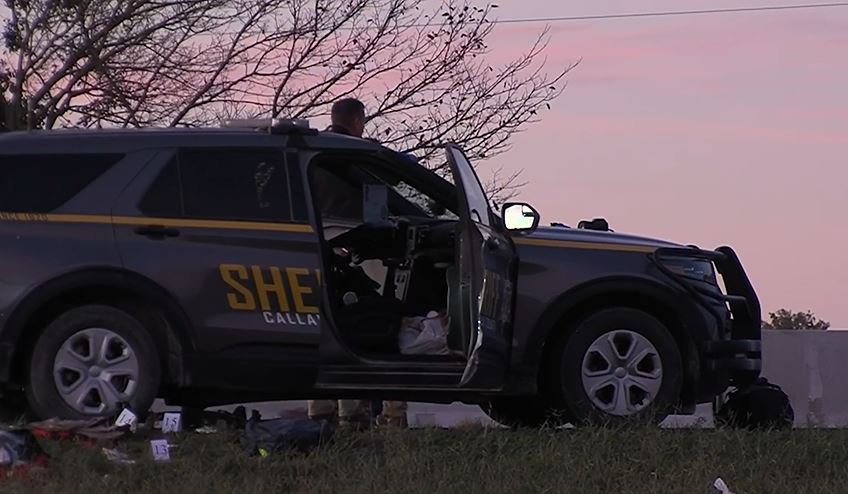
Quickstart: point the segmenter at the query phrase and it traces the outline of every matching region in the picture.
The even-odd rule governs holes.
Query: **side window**
[[[202,219],[226,219],[256,221],[290,221],[292,217],[292,207],[288,184],[288,173],[285,167],[284,155],[279,150],[249,149],[201,149],[181,150],[172,162],[166,166],[148,190],[139,207],[144,214],[154,216],[180,216]]]
[[[180,181],[182,186],[184,216],[195,218],[270,221],[291,221],[291,210],[284,156],[281,151],[249,149],[218,149],[184,150],[179,153]]]
[[[0,155],[0,211],[17,212],[49,213],[59,208],[78,194],[123,158],[121,154],[27,154],[25,155]]]
[[[437,200],[435,196],[427,193],[426,187],[419,187],[404,180],[404,170],[398,169],[390,163],[371,158],[358,160],[345,156],[325,155],[317,158],[311,169],[311,185],[318,209],[324,219],[333,219],[362,222],[365,218],[364,203],[364,185],[384,185],[388,191],[386,199],[390,215],[398,216],[420,217],[446,220],[457,220],[457,204]],[[437,176],[433,173],[434,181]]]
[[[356,168],[346,163],[322,163],[312,167],[312,189],[321,217],[325,219],[358,222],[362,222],[363,216],[362,176],[356,176]]]

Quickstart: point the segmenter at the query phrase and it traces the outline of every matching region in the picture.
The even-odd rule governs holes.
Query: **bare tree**
[[[26,124],[48,128],[64,125],[87,126],[194,126],[215,124],[223,117],[265,116],[311,118],[325,116],[332,101],[352,95],[364,100],[369,110],[370,135],[399,150],[413,152],[436,171],[445,166],[437,148],[448,140],[462,145],[471,159],[490,158],[508,150],[510,137],[538,119],[538,113],[562,93],[564,77],[574,64],[545,74],[546,30],[520,57],[501,65],[489,64],[487,42],[495,26],[489,21],[494,5],[474,6],[466,0],[449,0],[429,12],[419,0],[5,0],[10,17],[5,30],[5,70],[0,73],[0,87],[6,95],[6,127],[13,128]],[[503,195],[520,185],[515,175],[493,187]]]

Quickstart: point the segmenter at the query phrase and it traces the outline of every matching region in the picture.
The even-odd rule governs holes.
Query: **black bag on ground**
[[[791,429],[794,422],[794,412],[788,396],[779,386],[769,382],[764,378],[760,378],[753,384],[745,388],[732,392],[724,406],[719,410],[715,417],[718,425],[749,429]]]
[[[334,427],[327,421],[317,421],[305,419],[280,419],[258,420],[252,419],[247,422],[241,437],[241,444],[244,450],[251,456],[259,455],[264,456],[279,452],[290,451],[295,451],[303,453],[309,452],[331,440],[334,433]]]

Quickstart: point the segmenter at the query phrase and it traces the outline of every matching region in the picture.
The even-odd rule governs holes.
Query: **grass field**
[[[339,434],[332,443],[309,455],[281,455],[264,458],[249,458],[241,451],[236,434],[184,435],[171,441],[178,444],[170,464],[156,464],[151,461],[146,442],[126,442],[122,447],[142,458],[135,466],[110,463],[100,450],[71,443],[49,443],[44,445],[51,457],[50,468],[0,485],[2,492],[105,493],[179,493],[236,492],[257,494],[287,492],[332,493],[354,492],[419,493],[454,492],[468,493],[515,492],[597,493],[711,493],[713,480],[720,475],[735,493],[848,493],[848,430],[799,430],[788,432],[756,432],[641,428],[628,430],[579,429],[569,430],[499,430],[476,427],[453,430],[381,431]]]

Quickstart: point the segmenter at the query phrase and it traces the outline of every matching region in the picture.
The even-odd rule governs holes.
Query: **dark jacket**
[[[355,135],[346,127],[342,125],[338,124],[332,124],[326,128],[325,131],[330,132],[346,135],[353,136]]]

